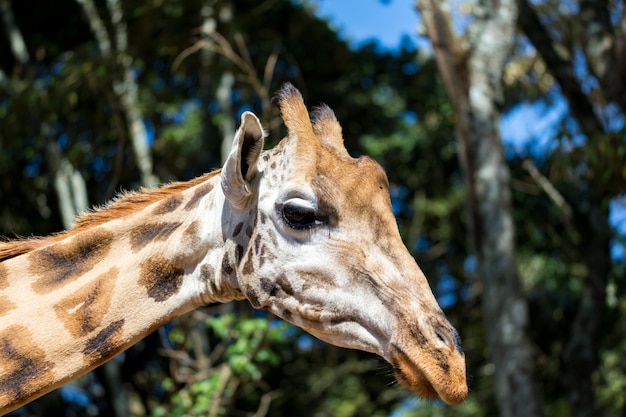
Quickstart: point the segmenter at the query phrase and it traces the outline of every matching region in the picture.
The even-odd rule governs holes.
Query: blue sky
[[[415,0],[316,0],[319,16],[328,18],[341,34],[351,45],[355,46],[364,41],[375,38],[381,45],[391,49],[398,46],[403,35],[407,35],[417,42],[416,26],[418,18],[414,8]]]

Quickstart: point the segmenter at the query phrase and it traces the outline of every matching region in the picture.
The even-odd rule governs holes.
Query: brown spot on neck
[[[150,243],[154,241],[162,241],[168,238],[176,229],[182,225],[182,222],[164,222],[160,223],[150,223],[137,226],[130,231],[130,240],[131,248],[134,253],[138,252]]]
[[[184,275],[183,269],[178,267],[172,262],[164,258],[153,258],[143,263],[141,267],[139,283],[145,287],[149,296],[158,302],[164,302],[178,292],[182,284]]]
[[[201,239],[199,233],[199,221],[195,220],[187,228],[183,233],[183,244],[188,247],[195,247],[201,244]]]
[[[54,309],[57,316],[63,323],[66,329],[75,337],[82,337],[90,333],[99,327],[105,314],[109,308],[116,280],[119,274],[119,269],[114,267],[110,270],[96,278],[95,282],[90,283],[72,294],[55,305]]]
[[[113,233],[100,229],[94,229],[75,236],[69,243],[58,243],[38,250],[29,255],[31,273],[41,277],[32,285],[36,293],[43,294],[51,292],[76,279],[89,271],[107,255],[111,247],[114,237]]]
[[[154,209],[153,214],[156,215],[161,215],[169,213],[173,211],[181,205],[183,201],[183,196],[179,194],[175,194],[170,197],[166,198],[165,200],[158,204],[158,206]]]
[[[14,310],[16,306],[8,297],[4,296],[0,296],[0,317],[7,314],[9,311]]]
[[[207,183],[200,186],[195,190],[193,195],[191,199],[187,203],[184,207],[184,211],[189,211],[194,209],[198,207],[202,198],[211,192],[214,187],[212,183]]]
[[[122,331],[124,323],[124,319],[121,319],[110,324],[104,328],[96,335],[88,340],[82,352],[85,356],[85,361],[91,363],[96,363],[113,356],[120,351],[123,347]]]
[[[0,333],[0,381],[0,408],[14,406],[27,397],[31,397],[44,388],[53,381],[53,364],[46,360],[46,355],[44,350],[35,344],[30,333],[26,327],[14,325],[7,328]]]

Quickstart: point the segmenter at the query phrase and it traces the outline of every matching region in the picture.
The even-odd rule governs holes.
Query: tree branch
[[[470,154],[471,149],[467,139],[469,134],[468,104],[469,77],[467,64],[470,52],[459,47],[460,40],[453,31],[452,24],[452,19],[445,3],[441,0],[425,0],[417,1],[415,6],[420,14],[422,23],[433,46],[436,61],[450,100],[454,108],[456,121],[455,132],[459,146],[459,160],[465,174],[465,181],[467,192],[468,204],[472,207],[476,205],[476,198],[473,163],[473,159]],[[476,251],[478,247],[480,239],[478,228],[480,221],[475,211],[469,210],[468,214],[471,218],[469,224],[470,243]]]
[[[573,64],[571,60],[566,60],[557,53],[553,41],[548,32],[527,0],[517,0],[519,9],[518,23],[520,27],[542,57],[551,73],[561,88],[563,94],[568,102],[571,113],[578,122],[581,129],[588,138],[604,133],[604,128],[596,114],[592,104],[582,90],[580,84],[573,71]]]
[[[465,67],[469,51],[461,48],[461,42],[454,32],[452,26],[452,19],[448,11],[447,13],[445,3],[440,0],[425,0],[416,2],[416,8],[420,13],[422,23],[425,27],[427,34],[430,39],[435,51],[435,57],[449,97],[453,102],[454,107],[458,110],[460,106],[458,102],[459,92],[467,92],[468,88],[467,71]]]
[[[572,220],[573,212],[571,207],[559,192],[552,184],[536,167],[530,159],[527,159],[523,161],[522,165],[533,179],[563,214],[563,215],[567,223]]]
[[[265,417],[268,413],[271,402],[282,395],[282,392],[279,390],[275,390],[264,394],[261,398],[258,409],[251,417]]]
[[[103,56],[109,54],[111,50],[111,43],[105,26],[98,13],[97,9],[93,0],[76,0],[79,5],[81,6],[96,40],[100,52]]]
[[[232,369],[227,365],[223,365],[220,370],[219,377],[218,386],[216,390],[212,393],[210,409],[208,411],[207,415],[210,417],[214,417],[218,415],[221,402],[222,395],[227,386],[230,379],[232,375]]]
[[[122,6],[119,0],[107,0],[107,3],[111,19],[112,26],[114,27],[115,41],[115,47],[117,51],[122,52],[126,52],[128,44],[127,33],[127,26],[123,18],[123,13]]]

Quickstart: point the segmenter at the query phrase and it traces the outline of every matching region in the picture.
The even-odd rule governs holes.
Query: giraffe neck
[[[78,229],[48,240],[31,242],[33,249],[15,256],[19,243],[0,246],[0,260],[3,251],[11,255],[0,263],[0,415],[25,403],[87,372],[133,344],[173,318],[204,304],[244,298],[238,288],[235,272],[241,245],[236,242],[250,236],[252,226],[246,223],[249,219],[224,217],[222,211],[228,207],[219,184],[219,174],[186,189],[166,194],[154,202],[148,204],[142,194],[129,196],[78,221]]]

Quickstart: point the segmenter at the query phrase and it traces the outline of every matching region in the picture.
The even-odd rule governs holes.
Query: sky
[[[415,0],[316,0],[318,7],[317,14],[321,17],[329,18],[333,25],[338,29],[340,34],[354,47],[369,39],[377,39],[382,46],[392,49],[398,46],[403,35],[409,35],[414,41],[418,40],[416,29],[418,18],[414,8]]]

